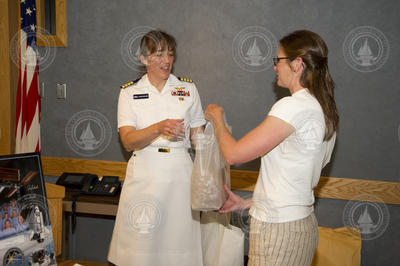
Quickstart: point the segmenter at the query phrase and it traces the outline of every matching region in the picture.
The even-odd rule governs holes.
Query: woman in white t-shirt
[[[243,199],[233,193],[226,187],[229,197],[219,211],[221,213],[250,208],[251,221],[250,236],[249,265],[310,265],[318,242],[318,226],[313,210],[314,197],[313,190],[318,183],[322,168],[329,162],[335,141],[339,119],[334,97],[334,84],[328,69],[328,49],[322,38],[312,31],[303,30],[292,33],[281,39],[277,57],[274,60],[278,86],[289,89],[291,96],[282,98],[274,104],[264,121],[238,141],[231,136],[223,121],[223,108],[216,105],[209,105],[206,111],[206,118],[211,121],[216,129],[216,136],[225,159],[230,165],[246,162],[261,156],[261,168],[252,199]]]

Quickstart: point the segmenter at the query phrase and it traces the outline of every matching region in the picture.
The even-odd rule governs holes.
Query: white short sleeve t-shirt
[[[161,135],[152,142],[149,146],[161,147],[190,148],[190,129],[204,125],[206,123],[199,95],[195,83],[182,81],[171,74],[166,83],[161,93],[149,82],[147,75],[145,75],[136,83],[121,90],[118,103],[118,128],[125,126],[131,126],[139,130],[147,127],[166,119],[184,119],[185,135],[184,139],[177,139]]]
[[[253,205],[250,210],[250,215],[258,220],[275,223],[293,221],[307,217],[313,210],[314,197],[313,190],[318,183],[322,168],[329,162],[335,141],[336,134],[328,141],[324,141],[325,131],[325,123],[323,111],[317,100],[311,95],[307,89],[303,89],[288,97],[283,98],[274,104],[268,115],[281,119],[292,126],[296,131],[272,150],[261,158],[261,167],[253,197]]]

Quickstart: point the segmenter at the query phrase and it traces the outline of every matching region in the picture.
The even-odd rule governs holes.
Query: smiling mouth
[[[168,65],[164,66],[159,67],[164,71],[169,71],[170,70],[170,66]]]

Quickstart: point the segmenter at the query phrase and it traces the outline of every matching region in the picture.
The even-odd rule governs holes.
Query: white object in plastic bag
[[[217,210],[222,206],[225,201],[227,196],[223,187],[224,183],[230,186],[230,178],[229,165],[227,165],[221,153],[214,134],[214,129],[211,123],[207,122],[204,133],[198,133],[195,137],[195,148],[196,152],[191,179],[191,205],[193,210],[207,211],[210,210]]]

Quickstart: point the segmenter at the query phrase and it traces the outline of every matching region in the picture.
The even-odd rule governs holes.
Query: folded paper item
[[[318,244],[313,261],[312,266],[338,266],[336,265],[345,266],[359,266],[361,262],[361,235],[357,229],[345,227],[335,228],[318,227],[319,233],[319,239]]]

